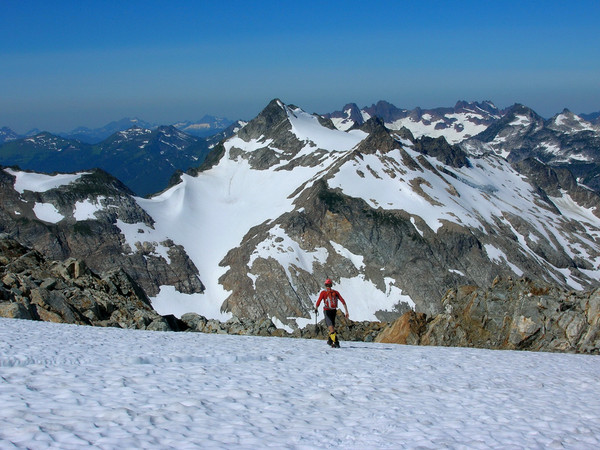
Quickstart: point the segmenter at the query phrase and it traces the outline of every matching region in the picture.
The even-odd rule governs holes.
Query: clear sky
[[[252,118],[273,98],[298,105],[309,112],[329,113],[352,101],[363,107],[384,99],[401,108],[452,106],[458,100],[478,101],[491,100],[500,108],[521,102],[547,118],[567,107],[576,113],[600,111],[600,1],[553,0],[541,1],[285,1],[164,1],[0,0],[0,124],[22,133],[34,127],[51,131],[68,131],[78,126],[98,127],[125,117],[138,117],[146,121],[167,124],[182,120],[197,120],[206,114],[244,119]]]

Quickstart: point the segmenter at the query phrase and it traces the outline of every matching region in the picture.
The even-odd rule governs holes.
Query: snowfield
[[[591,449],[600,447],[600,356],[499,351],[342,342],[342,349],[329,349],[324,341],[95,328],[0,318],[0,448],[181,448],[440,448],[558,448]]]

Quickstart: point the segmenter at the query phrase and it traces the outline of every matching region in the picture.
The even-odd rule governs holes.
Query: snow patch
[[[15,190],[21,194],[26,191],[37,192],[45,192],[52,189],[75,182],[82,176],[88,174],[87,172],[75,174],[64,174],[50,175],[18,171],[8,168],[4,171],[16,177],[15,185],[14,186]]]
[[[154,297],[150,297],[152,306],[159,314],[164,315],[172,314],[179,318],[184,314],[189,312],[196,313],[205,317],[216,319],[223,322],[228,320],[234,316],[230,313],[221,312],[221,305],[210,301],[204,294],[197,293],[193,294],[186,294],[176,291],[175,286],[161,286],[158,294]]]
[[[75,220],[79,221],[88,220],[92,220],[96,219],[95,213],[102,210],[101,201],[106,198],[102,196],[100,196],[94,200],[88,199],[84,199],[86,200],[76,202],[73,214]]]
[[[338,130],[333,130],[322,126],[318,121],[318,118],[299,109],[286,109],[290,123],[292,124],[292,131],[301,142],[312,142],[318,148],[330,151],[347,151],[353,148],[361,142],[368,134],[359,130],[354,130],[350,132],[346,132]]]
[[[35,203],[33,210],[37,218],[43,221],[50,223],[57,223],[65,218],[57,209],[53,204],[47,203]]]
[[[318,248],[313,252],[309,252],[302,250],[297,242],[290,238],[280,226],[278,224],[270,230],[268,238],[257,245],[256,249],[250,257],[248,265],[250,269],[257,258],[273,258],[285,269],[288,279],[291,283],[292,278],[290,272],[290,267],[294,266],[310,273],[313,273],[313,265],[316,263],[325,264],[328,256],[328,251],[324,248]]]
[[[345,248],[341,245],[331,240],[330,243],[334,249],[336,253],[345,258],[351,261],[358,271],[362,271],[365,267],[364,259],[363,256],[354,254]]]

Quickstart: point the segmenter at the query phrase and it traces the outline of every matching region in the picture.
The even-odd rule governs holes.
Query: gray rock
[[[0,317],[10,318],[17,319],[22,319],[33,320],[33,318],[29,311],[25,306],[20,303],[14,302],[4,302],[0,304]]]
[[[170,330],[167,320],[153,310],[147,297],[141,288],[121,269],[114,270],[101,278],[88,269],[83,262],[70,258],[65,261],[48,261],[39,253],[26,248],[10,238],[0,239],[0,279],[3,285],[0,298],[0,316],[67,323],[159,330]]]

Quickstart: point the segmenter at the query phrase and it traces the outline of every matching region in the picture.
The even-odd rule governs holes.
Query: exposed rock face
[[[403,315],[391,324],[383,329],[383,330],[376,338],[376,342],[383,343],[393,343],[409,345],[418,345],[420,342],[420,338],[425,330],[427,322],[427,316],[423,313],[416,313],[413,311],[409,311]]]
[[[539,187],[545,198],[552,197],[560,197],[566,192],[575,202],[590,209],[593,214],[600,218],[600,194],[579,184],[570,170],[566,168],[554,167],[545,164],[534,158],[528,158],[512,164],[521,173],[527,176],[535,185]],[[553,204],[549,199],[548,203]]]
[[[513,349],[589,353],[598,354],[600,350],[600,289],[584,292],[568,291],[546,283],[527,280],[497,279],[490,289],[482,289],[471,285],[449,290],[442,300],[445,311],[426,320],[421,316],[412,312],[406,314],[388,327],[377,337],[377,341],[429,345],[474,347],[497,349]]]
[[[167,320],[156,313],[152,308],[148,299],[140,287],[123,270],[117,269],[101,277],[90,271],[82,261],[70,258],[65,261],[48,261],[37,251],[26,248],[4,235],[0,235],[0,316],[11,318],[48,321],[52,322],[165,331],[171,330]]]
[[[488,290],[466,285],[449,290],[441,301],[444,311],[428,318],[424,313],[409,311],[392,323],[347,320],[338,310],[337,331],[342,340],[420,345],[462,346],[484,348],[589,353],[600,354],[600,289],[584,292],[573,292],[545,283],[528,280],[496,279]],[[154,311],[142,290],[126,273],[118,269],[102,277],[93,273],[82,261],[70,258],[65,261],[48,261],[39,252],[26,248],[4,235],[0,235],[0,317],[100,326],[107,326],[164,331],[176,331],[326,339],[327,332],[324,320],[290,332],[277,328],[269,318],[251,319],[235,317],[226,322],[211,320],[194,313],[184,314],[181,319],[160,316]]]
[[[104,273],[119,266],[143,288],[147,295],[152,296],[157,294],[161,285],[172,285],[182,292],[189,293],[202,292],[204,288],[198,276],[198,272],[183,248],[169,240],[147,242],[142,245],[128,242],[124,230],[131,230],[131,234],[143,234],[152,228],[154,221],[136,202],[130,191],[116,179],[102,171],[96,170],[83,174],[73,182],[41,192],[34,192],[25,189],[20,192],[15,189],[15,176],[0,168],[0,232],[5,232],[18,239],[21,243],[34,248],[50,259],[62,260],[71,257],[81,260],[96,273]],[[55,210],[55,217],[39,219],[36,209],[40,204]]]

